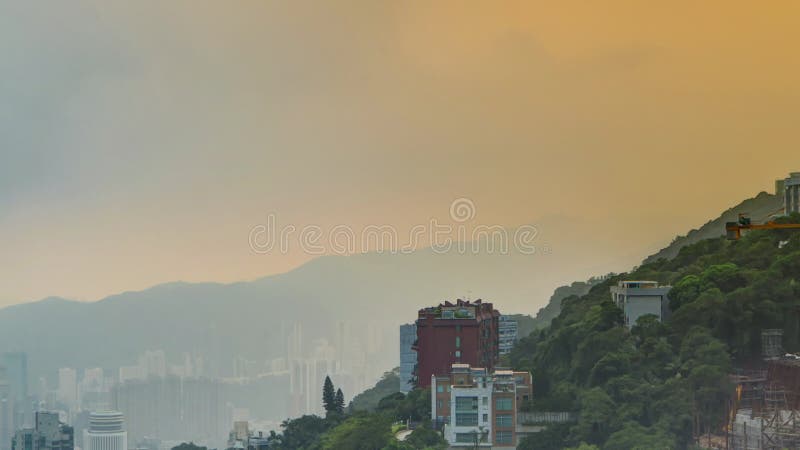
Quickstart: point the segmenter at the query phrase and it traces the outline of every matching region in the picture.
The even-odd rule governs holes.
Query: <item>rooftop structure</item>
[[[480,300],[472,302],[460,299],[453,303],[447,301],[437,306],[419,310],[416,325],[416,341],[413,348],[417,353],[417,365],[415,373],[419,387],[428,387],[432,375],[448,375],[452,364],[464,363],[470,365],[484,367],[488,370],[493,370],[499,359],[499,322],[500,314],[491,303],[485,303]]]
[[[655,315],[661,322],[669,316],[669,307],[667,295],[672,286],[659,286],[658,282],[654,281],[645,281],[631,280],[629,281],[620,281],[617,286],[612,286],[610,290],[614,303],[624,312],[625,318],[625,325],[629,327],[635,325],[637,320],[642,316],[650,314]]]

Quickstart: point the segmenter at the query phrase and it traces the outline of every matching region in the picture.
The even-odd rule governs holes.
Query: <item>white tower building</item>
[[[124,418],[122,412],[112,411],[101,411],[90,413],[88,429],[84,431],[84,450],[127,450],[127,432],[125,431]]]

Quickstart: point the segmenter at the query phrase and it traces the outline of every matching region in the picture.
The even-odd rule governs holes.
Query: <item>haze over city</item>
[[[507,448],[584,450],[650,448],[751,450],[800,447],[800,157],[800,84],[800,2],[748,2],[330,1],[184,0],[121,2],[89,0],[43,4],[0,0],[0,450],[258,450]]]
[[[614,269],[622,270],[740,199],[771,187],[766,181],[782,175],[797,145],[798,54],[790,43],[798,41],[795,2],[773,4],[668,2],[661,5],[621,2],[595,4],[510,2],[491,4],[452,2],[290,4],[243,2],[232,5],[211,2],[61,3],[42,8],[27,2],[4,2],[0,22],[2,61],[0,231],[2,238],[0,304],[10,305],[54,295],[86,301],[175,280],[233,282],[287,271],[312,258],[304,253],[254,255],[247,246],[248,230],[274,211],[283,223],[333,225],[391,224],[403,230],[434,217],[445,218],[452,199],[466,197],[477,203],[477,222],[507,226],[546,221],[585,223],[583,237],[551,243],[554,252],[598,240],[613,241],[625,248]],[[549,267],[550,275],[565,282],[576,276],[567,267]],[[547,300],[537,298],[527,312],[533,312]],[[769,158],[753,158],[769,148]]]

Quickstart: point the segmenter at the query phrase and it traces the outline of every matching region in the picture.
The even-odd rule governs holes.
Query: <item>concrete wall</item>
[[[625,303],[625,316],[629,326],[634,326],[639,317],[649,314],[652,314],[656,316],[661,320],[662,316],[662,296],[628,296]]]

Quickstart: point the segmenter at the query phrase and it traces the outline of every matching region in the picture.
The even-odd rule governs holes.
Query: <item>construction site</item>
[[[731,404],[726,447],[733,450],[753,450],[794,449],[800,448],[800,356],[784,353],[781,345],[783,331],[778,329],[762,330],[762,355],[766,366],[765,370],[739,371],[731,376],[731,380],[736,387],[734,397]]]

